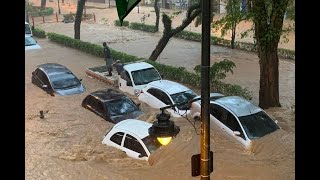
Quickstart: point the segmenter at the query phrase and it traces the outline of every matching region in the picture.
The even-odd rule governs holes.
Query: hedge
[[[173,37],[175,37],[188,40],[196,41],[200,42],[201,40],[201,34],[199,33],[188,31],[182,31],[180,32]],[[254,52],[256,52],[257,51],[256,46],[255,44],[246,42],[235,42],[235,48],[238,49]],[[231,40],[224,39],[219,37],[211,36],[211,44],[216,45],[220,45],[230,47],[231,43]],[[278,48],[278,55],[284,57],[284,58],[295,59],[295,51],[291,50]]]
[[[45,31],[39,28],[34,28],[33,31],[32,30],[34,36],[41,38],[46,38],[46,36]]]
[[[149,32],[153,33],[157,31],[155,26],[153,25],[148,25],[143,23],[139,23],[134,22],[130,23],[129,28],[136,30],[140,30],[142,31]]]
[[[55,10],[51,7],[48,7],[44,9],[42,9],[39,7],[33,7],[30,13],[30,15],[36,17],[41,16],[45,16],[52,15],[54,11]]]
[[[128,27],[129,25],[129,21],[123,21],[122,26]],[[114,23],[115,26],[121,26],[120,21],[119,20],[115,20]]]
[[[153,65],[159,72],[165,76],[165,78],[195,87],[200,88],[201,84],[201,77],[194,73],[189,72],[182,67],[175,67],[168,65],[161,64],[150,60],[148,60],[116,51],[110,48],[111,54],[113,58],[119,60],[123,63],[127,63],[136,61],[140,61],[142,60]],[[66,46],[71,47],[102,58],[104,57],[103,52],[103,47],[100,45],[94,44],[71,38],[67,36],[59,34],[53,33],[48,33],[47,35],[49,40]],[[234,95],[241,96],[247,99],[252,99],[251,93],[245,88],[240,87],[242,86],[228,84],[221,82],[214,87],[211,87],[211,89],[217,92],[227,95]]]

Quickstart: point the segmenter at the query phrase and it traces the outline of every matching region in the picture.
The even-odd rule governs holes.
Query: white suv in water
[[[141,89],[145,87],[148,83],[159,80],[163,79],[162,78],[158,71],[157,71],[155,67],[148,63],[144,62],[134,62],[136,63],[132,63],[124,65],[122,70],[119,76],[118,85],[120,90],[124,92],[126,92],[132,95],[137,95],[139,94]]]

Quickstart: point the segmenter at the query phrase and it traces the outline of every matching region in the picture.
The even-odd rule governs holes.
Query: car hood
[[[25,51],[30,50],[41,49],[41,48],[38,44],[34,44],[36,45],[25,46]]]
[[[63,96],[75,94],[79,94],[85,91],[85,89],[83,85],[81,85],[73,88],[60,90],[61,89],[55,89],[55,93],[58,95]]]
[[[134,111],[128,114],[121,115],[117,116],[112,116],[111,119],[116,123],[117,123],[123,120],[130,119],[134,119],[138,117],[144,113],[140,110],[136,110],[138,111]]]

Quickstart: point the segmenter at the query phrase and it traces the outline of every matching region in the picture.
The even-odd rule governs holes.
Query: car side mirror
[[[148,156],[145,154],[141,154],[138,156],[139,158],[146,157]]]
[[[82,80],[83,79],[79,79],[80,83]]]
[[[128,86],[132,86],[132,82],[131,81],[127,81],[126,84]]]
[[[233,134],[236,136],[240,136],[242,134],[238,131],[233,131]]]
[[[162,75],[161,73],[160,75],[163,80],[164,76],[163,73]]]
[[[48,88],[48,86],[46,85],[42,85],[43,90],[44,89]]]
[[[275,120],[275,123],[278,124],[278,120]]]

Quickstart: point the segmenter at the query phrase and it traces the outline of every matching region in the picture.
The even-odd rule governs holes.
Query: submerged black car
[[[82,85],[81,80],[76,77],[69,69],[62,65],[54,63],[48,63],[39,65],[38,66],[36,70],[32,72],[32,83],[36,85],[48,93],[52,95],[66,95],[77,94],[81,93],[85,91],[85,87]]]
[[[109,121],[113,123],[117,123],[123,120],[128,119],[133,119],[143,114],[143,113],[139,108],[140,103],[138,105],[127,96],[124,94],[120,92],[113,89],[107,89],[103,90],[99,90],[91,93],[87,96],[86,96],[82,102],[82,106],[87,109],[95,113],[103,118],[108,121]]]

